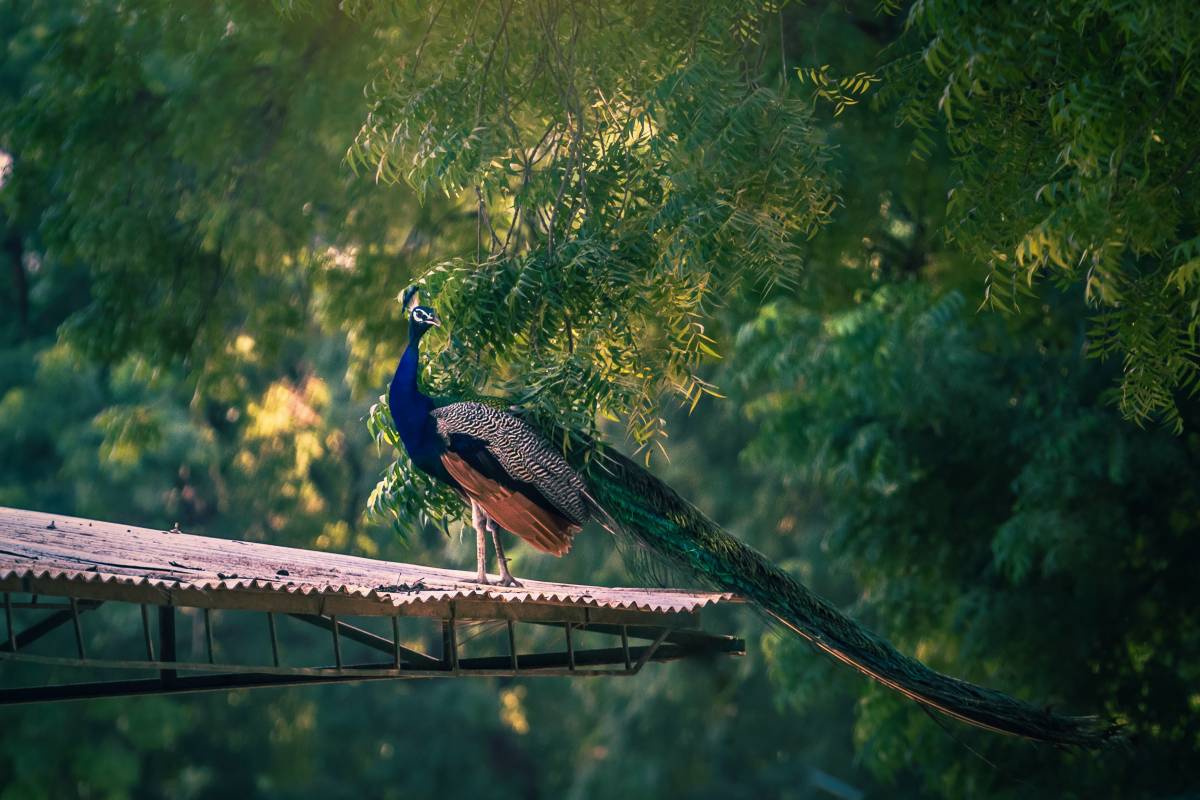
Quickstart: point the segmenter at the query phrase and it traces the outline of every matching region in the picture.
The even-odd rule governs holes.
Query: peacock
[[[389,409],[399,437],[414,466],[452,488],[469,507],[476,536],[477,582],[488,585],[486,539],[490,536],[497,555],[501,586],[522,586],[511,574],[499,530],[512,533],[539,551],[563,557],[586,522],[595,521],[608,531],[630,539],[644,551],[714,587],[738,594],[773,620],[827,654],[926,707],[977,727],[1060,745],[1098,747],[1116,734],[1116,728],[1091,717],[1063,715],[940,673],[895,649],[890,643],[859,625],[750,547],[733,537],[646,469],[609,446],[590,440],[586,466],[577,455],[570,459],[533,425],[512,411],[480,400],[437,403],[419,389],[420,343],[427,331],[443,323],[434,308],[419,304],[414,286],[401,297],[409,316],[409,340],[389,387]]]

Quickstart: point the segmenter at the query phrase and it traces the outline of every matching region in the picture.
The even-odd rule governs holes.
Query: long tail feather
[[[895,649],[890,643],[859,625],[754,550],[733,537],[647,471],[615,451],[604,448],[598,464],[588,471],[587,480],[592,498],[607,518],[606,528],[614,522],[644,546],[714,586],[738,594],[829,655],[918,702],[974,726],[1045,742],[1096,748],[1114,736],[1116,728],[1093,717],[1066,716],[1038,708],[999,692],[942,674]]]

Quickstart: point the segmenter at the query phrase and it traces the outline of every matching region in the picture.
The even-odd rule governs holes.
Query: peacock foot
[[[523,584],[516,579],[509,573],[506,573],[502,575],[499,585],[509,587],[523,588]]]

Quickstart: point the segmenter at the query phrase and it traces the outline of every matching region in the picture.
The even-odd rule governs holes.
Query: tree
[[[15,714],[0,749],[0,783],[23,796],[284,796],[490,792],[526,796],[804,796],[813,766],[879,794],[1167,795],[1194,787],[1195,590],[1190,581],[1196,513],[1192,422],[1190,268],[1194,13],[1182,4],[1088,4],[1073,12],[918,3],[907,17],[876,14],[873,2],[813,8],[750,2],[608,4],[412,2],[262,3],[0,3],[0,150],[12,160],[0,187],[0,292],[20,313],[0,316],[0,502],[413,560],[460,564],[471,555],[427,525],[403,544],[360,513],[382,459],[359,422],[402,346],[397,291],[418,279],[450,325],[429,375],[438,391],[508,392],[541,414],[655,450],[669,428],[673,461],[653,465],[715,518],[910,650],[951,671],[1075,710],[1114,713],[1128,721],[1135,745],[1093,759],[942,730],[907,706],[767,633],[752,659],[661,671],[640,682],[352,688]],[[521,573],[597,583],[629,580],[607,540],[582,536],[572,558],[550,564],[517,547]],[[427,499],[399,460],[374,499],[409,523]],[[1125,413],[1185,422],[1181,436],[1125,426],[1102,397],[1115,379],[1127,387]],[[1020,314],[970,314],[981,297]],[[1086,357],[1126,349],[1121,368]],[[65,729],[96,746],[62,747]],[[959,738],[1000,766],[973,759]],[[403,719],[438,720],[415,732]]]
[[[0,101],[5,120],[0,146],[13,160],[3,195],[11,245],[52,269],[60,264],[85,266],[88,300],[74,311],[63,334],[93,358],[110,362],[135,353],[162,364],[187,361],[200,377],[219,369],[231,340],[244,331],[269,355],[312,320],[334,328],[356,325],[364,341],[397,321],[399,315],[375,299],[408,276],[410,259],[424,259],[431,224],[451,243],[456,219],[437,203],[419,209],[410,196],[355,180],[340,162],[357,126],[364,72],[383,43],[332,8],[286,19],[254,2],[147,4],[115,12],[103,3],[7,3],[3,13],[7,47]],[[19,288],[29,268],[19,257],[12,268]]]
[[[1200,157],[1195,111],[1200,104],[1200,79],[1196,74],[1200,13],[1191,2],[1127,3],[1102,1],[1077,4],[1016,3],[982,9],[946,3],[913,3],[893,59],[882,72],[887,98],[901,120],[917,129],[916,151],[928,153],[937,132],[945,135],[954,166],[948,205],[947,236],[988,270],[984,304],[1004,310],[1036,305],[1034,285],[1079,286],[1097,317],[1088,327],[1094,355],[1120,357],[1123,367],[1114,395],[1124,415],[1141,424],[1158,416],[1178,432],[1183,426],[1175,395],[1195,393],[1200,377],[1196,354],[1200,277],[1200,204],[1195,173]]]
[[[674,393],[693,405],[714,389],[697,374],[702,357],[717,355],[703,325],[709,308],[749,283],[792,283],[801,264],[802,240],[818,231],[836,203],[826,149],[813,129],[808,105],[761,72],[770,5],[755,1],[700,4],[668,2],[634,6],[510,2],[493,15],[476,3],[368,3],[360,13],[366,26],[399,14],[425,31],[412,57],[388,60],[371,83],[371,108],[349,157],[352,164],[384,183],[407,182],[421,197],[436,190],[476,211],[475,250],[431,266],[421,280],[451,322],[455,345],[433,374],[462,389],[519,376],[519,390],[528,404],[584,430],[593,430],[598,417],[622,418],[638,446],[659,443],[665,431],[659,402]],[[476,355],[467,363],[453,355],[462,347]]]
[[[1196,439],[1122,425],[1099,398],[1111,374],[1085,357],[1080,345],[1086,312],[1074,296],[1052,297],[1060,305],[1041,320],[971,317],[959,291],[937,295],[924,285],[881,286],[856,308],[820,316],[786,301],[766,306],[738,339],[744,368],[738,397],[761,428],[746,453],[753,461],[785,476],[820,518],[821,551],[860,586],[856,611],[940,668],[967,672],[970,678],[1063,708],[1088,709],[1124,721],[1131,745],[1105,754],[1055,752],[961,730],[948,737],[914,707],[871,686],[859,702],[856,737],[864,757],[880,777],[893,780],[911,770],[922,776],[926,790],[947,796],[1063,796],[1169,796],[1195,786],[1200,777],[1192,769],[1198,725],[1186,688],[1200,670],[1200,646],[1185,598],[1194,596],[1190,567],[1197,555],[1194,516],[1200,457]],[[833,667],[815,674],[808,649],[787,640],[774,655],[784,697],[803,709],[833,676]],[[961,738],[988,760],[970,759]],[[1158,771],[1150,763],[1181,765]]]

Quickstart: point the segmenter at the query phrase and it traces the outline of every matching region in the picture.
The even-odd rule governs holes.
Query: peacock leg
[[[489,517],[485,517],[486,521],[486,527],[490,531],[493,543],[496,551],[501,578],[500,585],[504,586],[521,587],[524,586],[512,576],[508,566],[508,560],[505,554],[498,529],[493,520]]]
[[[486,544],[486,527],[489,520],[483,510],[473,499],[471,503],[472,515],[472,524],[476,531],[477,545],[477,574],[474,582],[482,584],[490,584],[486,570],[487,561]]]

